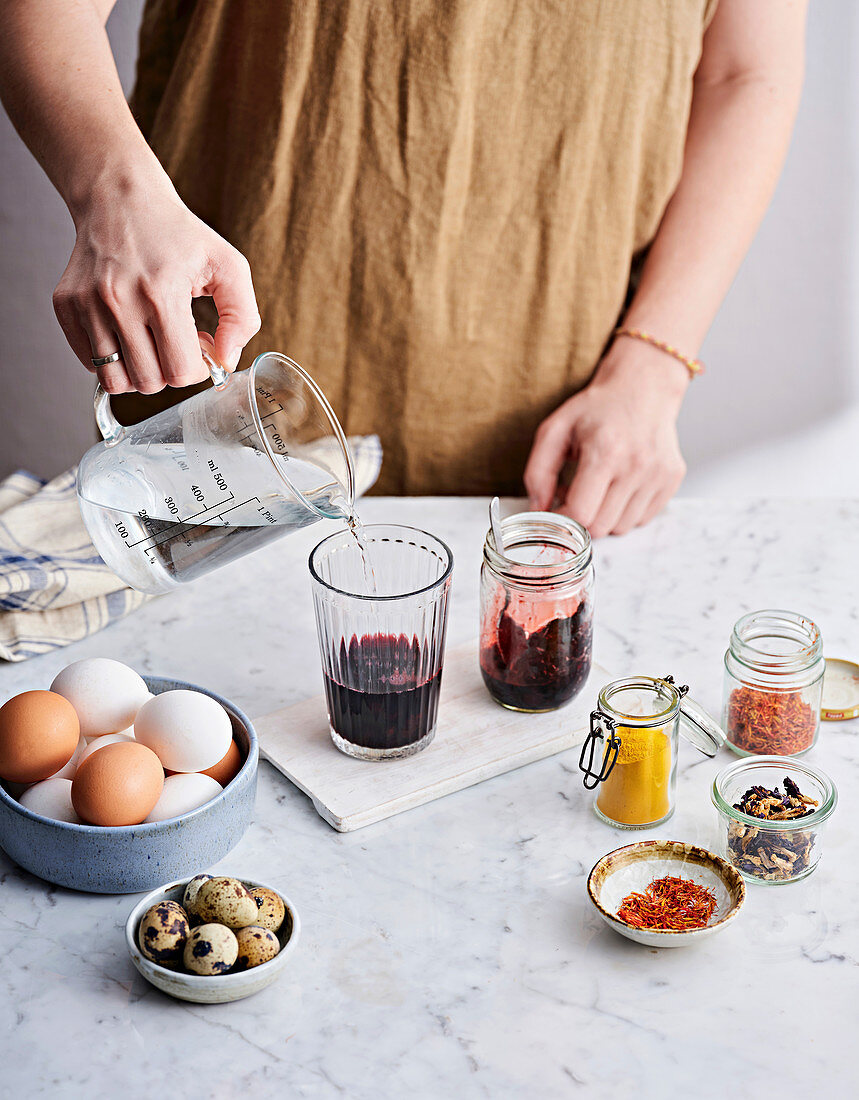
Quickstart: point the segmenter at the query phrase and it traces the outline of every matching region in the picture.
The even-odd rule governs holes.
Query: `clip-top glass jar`
[[[723,722],[730,747],[739,755],[797,755],[808,751],[815,743],[819,728],[825,665],[820,630],[809,618],[793,612],[780,610],[762,610],[745,615],[735,623],[725,661]]]
[[[587,530],[572,519],[550,512],[519,513],[502,521],[503,548],[497,548],[491,529],[485,539],[481,581],[480,668],[491,697],[507,709],[533,713],[553,710],[569,702],[581,691],[590,672],[592,647],[593,575],[591,540]]]
[[[649,828],[663,823],[673,815],[675,803],[678,733],[707,756],[714,756],[725,739],[724,733],[707,713],[687,696],[688,686],[676,686],[672,677],[633,676],[611,682],[600,691],[596,709],[591,714],[590,731],[582,747],[579,765],[584,774],[584,787],[597,790],[594,806],[597,816],[607,824],[624,829]]]

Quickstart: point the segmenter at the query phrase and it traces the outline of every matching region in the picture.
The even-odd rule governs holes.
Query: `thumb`
[[[217,309],[219,319],[214,338],[215,358],[229,369],[234,370],[238,364],[244,346],[260,329],[260,320],[249,265],[246,259],[234,249],[231,254],[219,264],[209,288]]]
[[[524,473],[524,483],[529,496],[529,505],[534,510],[549,510],[555,498],[558,484],[558,477],[570,452],[571,433],[575,422],[574,410],[568,405],[557,410],[541,424],[536,434]]]

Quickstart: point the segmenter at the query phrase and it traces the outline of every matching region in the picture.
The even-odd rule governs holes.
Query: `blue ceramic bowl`
[[[148,689],[155,694],[176,689],[188,689],[204,693],[219,702],[230,716],[234,734],[246,760],[237,776],[210,802],[182,816],[161,822],[121,827],[101,827],[55,821],[24,808],[0,784],[0,845],[18,865],[45,880],[72,889],[94,893],[119,894],[150,890],[168,880],[191,877],[223,858],[236,846],[251,822],[255,798],[259,753],[257,736],[250,721],[237,707],[215,693],[183,681],[144,676]]]

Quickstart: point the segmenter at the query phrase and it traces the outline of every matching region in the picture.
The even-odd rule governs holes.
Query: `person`
[[[685,475],[675,424],[699,348],[769,203],[788,145],[802,85],[806,0],[578,0],[574,3],[450,0],[243,3],[238,0],[147,0],[142,21],[137,84],[128,108],[104,28],[113,0],[1,0],[0,93],[13,121],[68,205],[77,232],[74,251],[53,297],[57,316],[74,352],[112,394],[186,386],[204,378],[191,303],[204,323],[208,303],[217,357],[234,369],[244,348],[286,350],[315,376],[350,433],[380,432],[386,455],[378,490],[389,493],[518,493],[523,481],[533,508],[558,508],[600,535],[621,534],[657,515]]]

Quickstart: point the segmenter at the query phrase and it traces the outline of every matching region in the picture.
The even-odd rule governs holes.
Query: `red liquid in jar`
[[[420,679],[415,670],[421,668],[421,650],[417,640],[399,636],[378,634],[352,638],[347,648],[345,640],[341,644],[338,664],[345,684],[325,675],[324,679],[330,721],[333,729],[342,739],[360,747],[372,749],[402,748],[422,740],[435,725],[441,681],[441,669],[428,679]]]
[[[587,679],[591,667],[592,623],[588,603],[583,600],[572,616],[554,618],[539,629],[529,634],[506,610],[502,610],[493,636],[481,646],[480,664],[484,682],[494,699],[506,706],[527,711],[541,711],[554,709],[568,702],[578,694]]]

